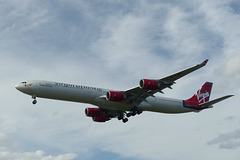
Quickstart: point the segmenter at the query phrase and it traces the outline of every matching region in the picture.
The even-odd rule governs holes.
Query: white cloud
[[[221,47],[221,51],[220,49],[218,54],[217,52],[214,54],[220,58],[217,60],[219,65],[215,67],[218,68],[218,74],[224,74],[229,77],[227,78],[226,78],[224,82],[220,82],[222,83],[226,83],[228,81],[232,81],[237,83],[233,84],[239,86],[239,75],[240,73],[238,69],[239,67],[240,61],[239,57],[240,51],[239,53],[240,48],[238,44],[240,43],[240,32],[238,28],[240,24],[238,20],[240,17],[240,15],[235,12],[231,5],[232,1],[203,1],[200,5],[199,9],[202,13],[204,16],[204,22],[211,32],[215,32],[218,35],[222,42],[219,47]]]
[[[219,148],[224,149],[236,149],[240,147],[240,130],[238,129],[236,130],[228,133],[220,134],[219,136],[212,140],[208,142],[209,145],[218,144],[219,144]]]
[[[57,156],[49,155],[45,155],[44,151],[38,150],[35,152],[17,152],[18,148],[18,143],[13,141],[5,134],[1,132],[0,135],[0,160],[11,160],[15,159],[22,160],[72,160],[76,158],[77,156],[76,154],[72,153],[56,155]]]
[[[22,160],[74,160],[72,159],[76,158],[76,154],[71,154],[73,153],[67,154],[65,154],[56,156],[48,155],[44,155],[44,152],[39,150],[35,152],[13,153],[11,152],[0,152],[0,159],[3,160],[11,160],[15,159]]]
[[[194,58],[190,55],[194,54],[194,57],[196,59],[202,58],[201,57],[204,52],[204,42],[201,41],[200,28],[198,23],[194,23],[190,21],[191,19],[195,17],[193,16],[179,7],[176,6],[176,7],[169,9],[169,14],[167,15],[167,19],[164,25],[165,39],[161,41],[163,41],[162,45],[173,52],[178,57],[190,58]]]
[[[9,150],[10,149],[15,149],[17,145],[16,143],[11,141],[6,134],[2,133],[0,133],[0,143],[1,141],[0,146],[0,152],[4,152]]]
[[[204,2],[200,4],[200,11],[202,11],[204,15],[206,24],[208,25],[209,29],[213,31],[213,32],[217,32],[223,39],[223,49],[224,55],[229,56],[239,55],[239,46],[238,44],[240,40],[240,31],[239,31],[237,26],[240,25],[240,23],[238,20],[240,17],[240,15],[233,12],[233,10],[230,5],[232,1],[210,1],[212,2],[206,1],[202,1]]]
[[[199,56],[191,57],[195,60],[201,57],[201,45],[198,39],[193,37],[197,31],[194,26],[184,20],[187,17],[182,17],[178,18],[180,12],[185,15],[187,14],[178,10],[178,8],[172,11],[171,6],[163,4],[147,4],[142,2],[134,7],[133,11],[126,14],[118,14],[111,16],[109,16],[102,28],[102,31],[99,39],[92,46],[92,51],[95,56],[100,58],[104,64],[104,67],[108,68],[113,71],[120,68],[120,74],[123,73],[140,77],[144,75],[149,77],[158,74],[160,68],[167,68],[170,58],[178,58],[184,54],[186,58],[190,51]],[[186,34],[182,31],[184,27],[192,28],[186,30],[189,32],[186,39],[186,42],[183,42]],[[165,24],[166,18],[159,15],[165,15],[170,12],[169,20]],[[179,68],[179,61],[175,61],[176,65],[174,69]],[[166,70],[161,70],[162,76],[166,75]],[[184,57],[180,63],[180,64],[185,63]],[[178,46],[177,42],[181,42],[181,46]],[[174,27],[180,25],[179,29]],[[179,12],[175,14],[175,10]],[[188,45],[190,41],[192,45]],[[162,38],[168,39],[166,41]]]
[[[229,78],[234,79],[237,84],[240,85],[239,81],[240,83],[240,54],[232,57],[228,60],[227,60],[225,65],[222,69],[224,74],[225,73],[228,77],[229,75]]]

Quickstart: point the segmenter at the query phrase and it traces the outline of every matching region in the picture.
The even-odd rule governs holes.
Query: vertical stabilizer
[[[205,103],[209,101],[212,87],[213,83],[209,82],[206,82],[202,87],[202,88],[198,90],[196,94],[195,94],[190,98],[186,100],[182,101],[184,102],[184,106],[188,107],[192,107],[194,108],[199,107],[199,104]]]

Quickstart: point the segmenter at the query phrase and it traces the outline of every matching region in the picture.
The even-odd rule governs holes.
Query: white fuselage
[[[21,83],[15,86],[17,89],[26,94],[37,97],[44,98],[60,100],[92,104],[101,108],[112,110],[127,111],[134,107],[134,104],[124,102],[115,102],[106,100],[106,93],[110,90],[100,88],[69,84],[46,81],[29,81],[26,83]],[[195,111],[195,110],[189,108],[183,107],[183,100],[181,100],[159,97],[149,97],[137,106],[144,111],[149,111],[167,113],[181,113]]]

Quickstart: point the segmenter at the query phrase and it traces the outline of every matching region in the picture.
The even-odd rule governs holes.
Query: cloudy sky
[[[150,160],[161,159],[168,160],[187,159],[238,160],[240,156],[240,104],[239,100],[240,86],[240,2],[236,0],[182,0],[178,1],[136,0],[121,0],[112,1],[108,0],[96,1],[71,0],[67,1],[41,0],[0,0],[0,80],[1,84],[0,97],[0,160],[70,160],[85,159],[89,160],[102,159],[130,160]],[[130,118],[128,123],[124,124],[115,119],[105,123],[95,123],[84,114],[84,109],[92,105],[42,99],[38,99],[38,104],[33,107],[31,97],[18,92],[13,86],[22,81],[39,79],[123,90],[136,86],[141,78],[160,78],[199,63],[206,59],[210,59],[207,66],[177,81],[172,90],[166,89],[163,96],[182,99],[189,98],[206,81],[214,82],[211,99],[234,93],[234,97],[218,104],[214,108],[197,113],[190,113],[175,115],[145,112],[141,115]]]

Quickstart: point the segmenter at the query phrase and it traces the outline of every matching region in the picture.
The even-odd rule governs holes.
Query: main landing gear
[[[128,112],[123,112],[123,114],[118,117],[118,120],[122,120],[123,123],[126,123],[128,120],[127,116],[128,117],[134,116],[138,114],[138,115],[142,113],[143,112],[140,108],[136,107],[135,107],[133,108]]]
[[[122,112],[124,113],[118,117],[118,120],[122,120],[123,123],[126,123],[128,121],[128,117],[127,119],[125,115],[126,115],[126,112]]]
[[[36,96],[36,95],[34,95],[33,94],[32,99],[35,99],[31,102],[35,105],[37,103]]]
[[[135,107],[131,109],[130,112],[129,112],[125,115],[128,117],[134,116],[138,114],[139,115],[143,112],[140,108],[136,107]]]

